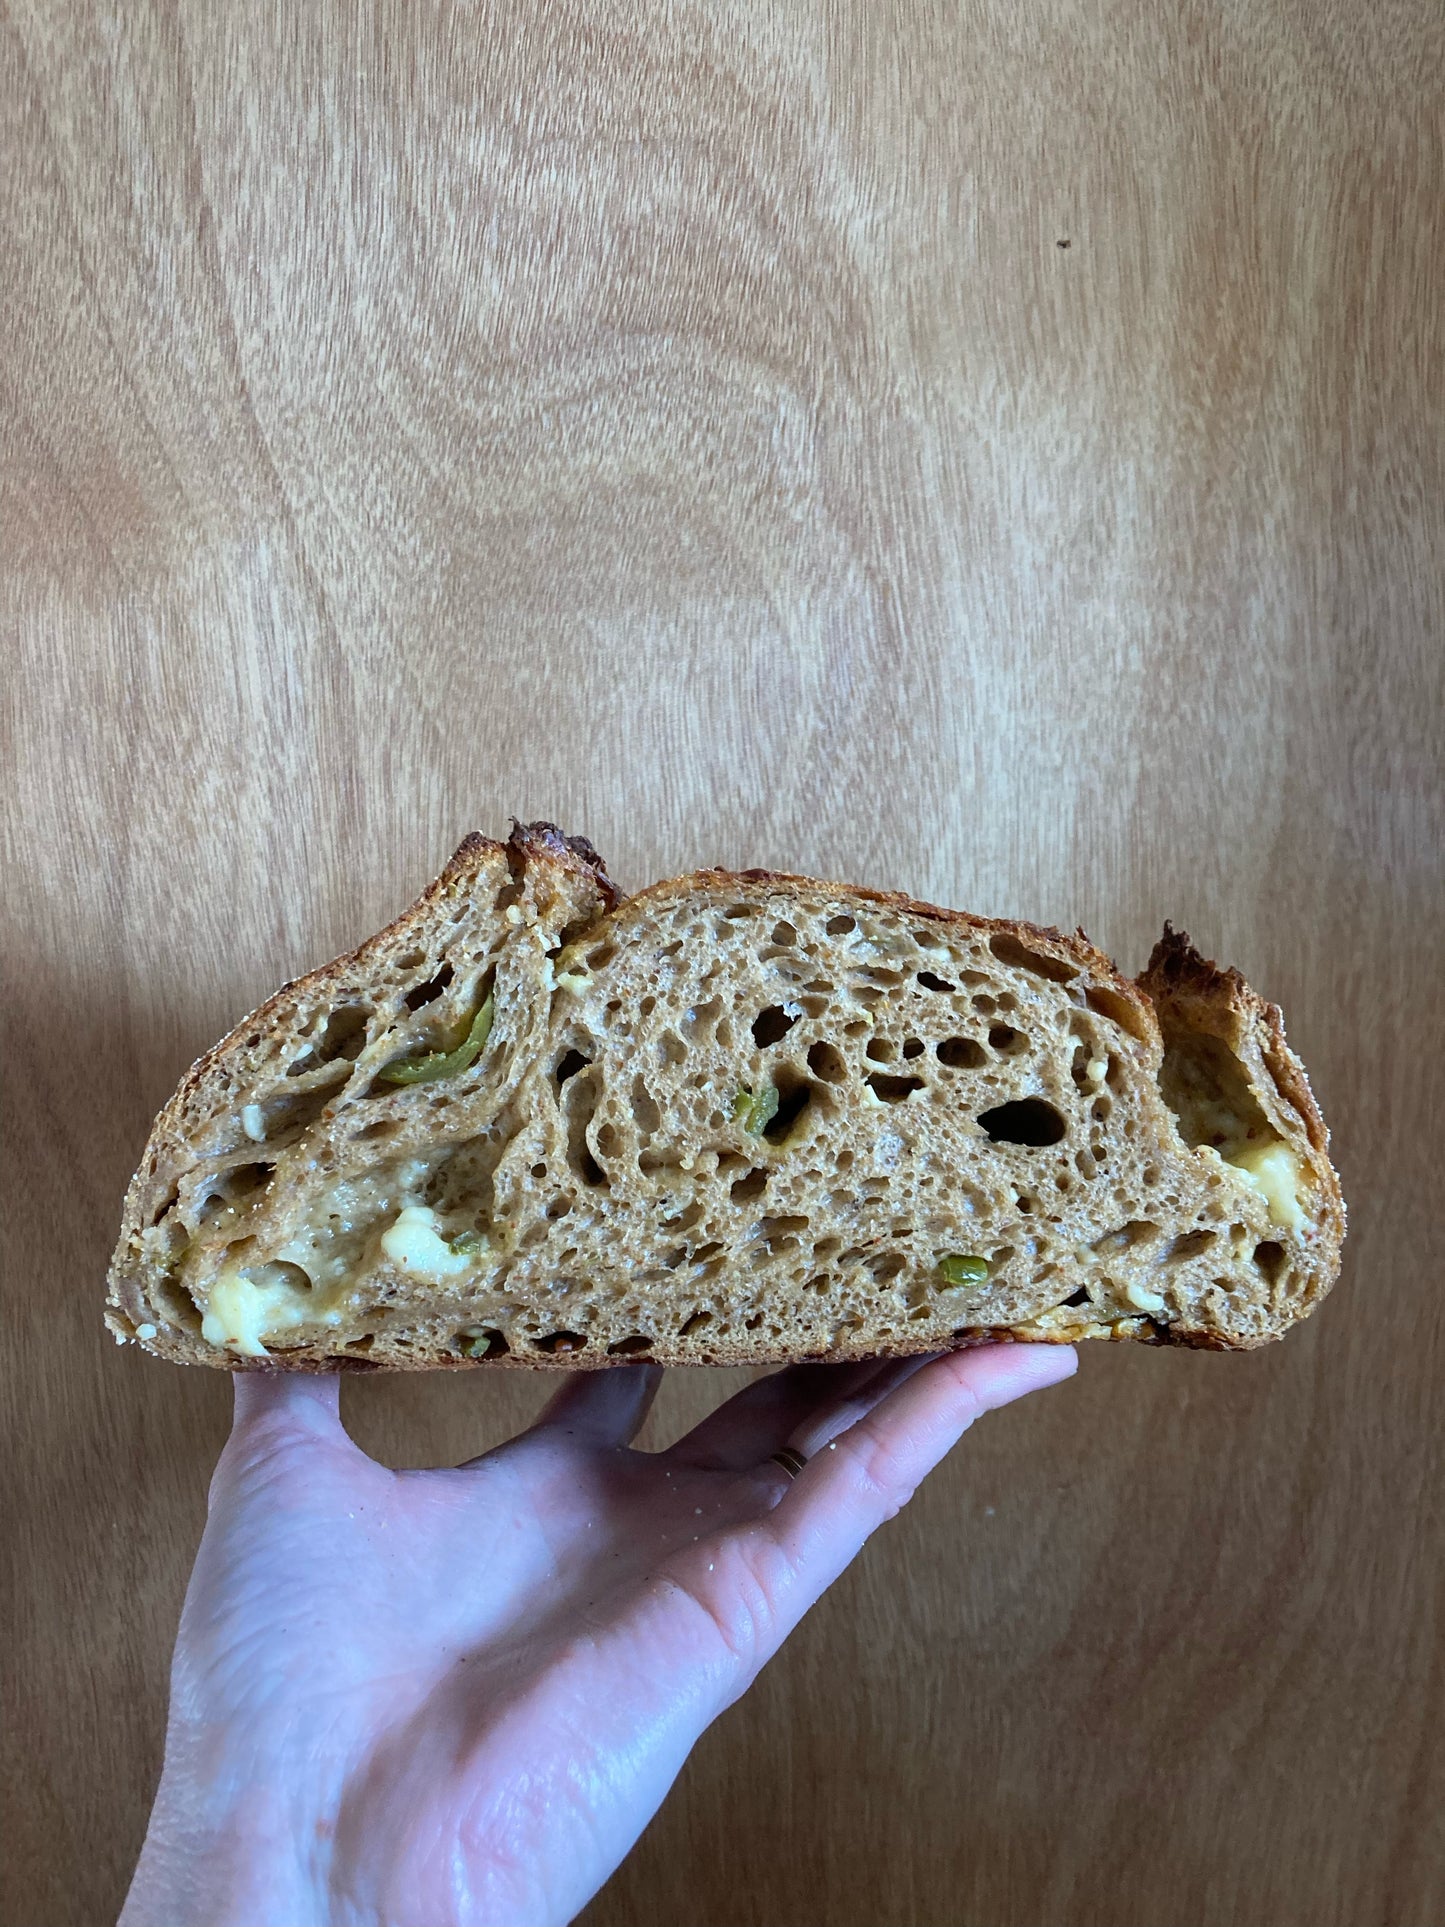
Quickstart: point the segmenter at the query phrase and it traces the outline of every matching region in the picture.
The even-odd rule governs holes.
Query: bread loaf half
[[[762,871],[695,873],[620,901],[591,845],[536,824],[500,844],[472,835],[411,911],[353,954],[286,986],[196,1064],[158,1118],[128,1196],[110,1277],[109,1328],[165,1358],[220,1366],[581,1367],[646,1356],[667,1363],[735,1363],[902,1354],[992,1340],[1119,1338],[1241,1349],[1278,1337],[1319,1302],[1336,1277],[1345,1216],[1323,1122],[1275,1008],[1168,930],[1136,984],[1082,936],[941,910],[900,896]]]

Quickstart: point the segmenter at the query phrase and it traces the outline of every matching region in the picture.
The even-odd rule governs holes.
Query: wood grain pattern
[[[100,1328],[102,1270],[145,1125],[192,1056],[279,979],[369,933],[410,896],[466,829],[542,814],[594,836],[625,886],[708,861],[814,869],[994,913],[1078,923],[1133,967],[1167,914],[1283,1003],[1334,1130],[1353,1221],[1345,1282],[1316,1322],[1278,1349],[1240,1359],[1090,1350],[1077,1384],[981,1427],[700,1748],[663,1813],[586,1921],[714,1924],[1421,1927],[1445,1917],[1442,1859],[1439,1162],[1445,614],[1445,19],[1437,0],[1114,0],[436,5],[82,8],[20,0],[0,27],[0,522],[7,756],[5,1402],[12,1443],[5,1919],[30,1927],[110,1918],[128,1879],[158,1765],[169,1644],[230,1399],[225,1380],[119,1354]],[[367,1381],[347,1389],[347,1421],[395,1462],[469,1456],[533,1407],[525,1384]],[[667,1387],[662,1430],[718,1395],[711,1375]]]

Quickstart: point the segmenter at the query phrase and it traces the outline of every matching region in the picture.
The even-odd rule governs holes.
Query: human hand
[[[1011,1345],[878,1365],[793,1367],[752,1383],[663,1453],[631,1448],[662,1375],[650,1365],[571,1376],[528,1431],[460,1468],[391,1471],[365,1456],[340,1427],[337,1377],[236,1374],[234,1427],[211,1484],[209,1516],[184,1606],[175,1655],[165,1769],[121,1927],[420,1926],[508,1927],[569,1921],[611,1873],[648,1823],[701,1732],[748,1687],[801,1617],[981,1413],[1069,1375],[1076,1361],[1068,1349]],[[796,1480],[769,1456],[788,1444],[809,1460]]]

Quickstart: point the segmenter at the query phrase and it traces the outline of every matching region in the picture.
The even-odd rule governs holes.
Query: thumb
[[[262,1431],[273,1434],[302,1433],[330,1436],[340,1433],[338,1372],[313,1373],[271,1369],[233,1372],[234,1404],[232,1439]]]
[[[241,1490],[251,1490],[255,1475],[283,1475],[304,1456],[341,1451],[361,1456],[341,1425],[339,1413],[339,1373],[311,1374],[285,1370],[264,1369],[233,1372],[234,1406],[232,1429],[215,1469],[208,1497],[208,1510],[213,1511],[222,1498],[236,1498]]]

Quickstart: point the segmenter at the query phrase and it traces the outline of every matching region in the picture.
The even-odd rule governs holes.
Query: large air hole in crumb
[[[765,1216],[758,1221],[757,1236],[775,1246],[785,1241],[796,1241],[797,1235],[806,1230],[810,1221],[806,1215],[782,1215],[778,1216]]]
[[[789,1138],[812,1104],[814,1087],[808,1079],[801,1077],[789,1067],[778,1075],[776,1082],[779,1095],[778,1111],[764,1129],[763,1135],[770,1144],[779,1145]]]
[[[807,1055],[808,1066],[815,1076],[827,1083],[836,1084],[844,1082],[847,1076],[846,1062],[841,1053],[833,1044],[825,1040],[820,1040],[811,1046]]]
[[[695,1040],[707,1036],[715,1026],[722,1012],[721,1000],[712,999],[689,1008],[682,1021],[683,1028],[689,1039]]]
[[[891,1282],[904,1270],[907,1261],[904,1254],[896,1252],[875,1255],[868,1259],[863,1268],[869,1276],[874,1284],[881,1285]]]
[[[203,1197],[198,1201],[197,1215],[202,1222],[226,1206],[256,1200],[269,1183],[274,1173],[274,1165],[259,1162],[236,1165],[212,1174]]]
[[[694,1313],[682,1323],[679,1329],[679,1336],[688,1337],[704,1329],[713,1322],[712,1313],[704,1310]]]
[[[1244,1066],[1224,1041],[1203,1034],[1169,1030],[1158,1080],[1162,1098],[1176,1118],[1181,1136],[1189,1146],[1210,1145],[1228,1154],[1234,1147],[1252,1141],[1262,1141],[1275,1135],[1249,1085]]]
[[[607,1186],[609,1179],[590,1148],[587,1135],[600,1095],[602,1074],[593,1066],[573,1077],[563,1088],[563,1106],[567,1116],[567,1152],[569,1165],[577,1176],[590,1187]]]
[[[904,1040],[902,1048],[902,1055],[905,1060],[915,1059],[923,1054],[925,1047],[921,1040],[913,1036]]]
[[[888,1075],[876,1073],[867,1078],[868,1085],[883,1103],[893,1104],[905,1101],[913,1092],[924,1088],[924,1080],[917,1076]]]
[[[150,1300],[161,1313],[165,1321],[175,1328],[192,1335],[200,1335],[203,1315],[188,1291],[168,1279],[154,1281],[150,1289]]]
[[[1271,1240],[1260,1243],[1254,1248],[1253,1262],[1271,1285],[1276,1284],[1284,1269],[1287,1255],[1284,1246],[1279,1242]]]
[[[632,1356],[644,1353],[652,1349],[654,1341],[651,1337],[641,1334],[633,1334],[608,1346],[608,1354],[612,1356]]]
[[[554,1074],[556,1082],[559,1087],[586,1067],[592,1061],[576,1049],[569,1049],[558,1062]]]
[[[836,915],[826,921],[824,928],[828,935],[839,936],[847,934],[856,929],[856,923],[854,918],[848,915]]]
[[[941,993],[952,993],[957,989],[954,984],[928,970],[917,972],[916,980],[920,986],[931,991]]]
[[[751,1028],[755,1043],[762,1049],[780,1041],[797,1021],[797,1011],[790,1012],[777,1004],[763,1009],[754,1020]]]
[[[659,1040],[659,1053],[664,1064],[675,1067],[683,1062],[686,1056],[686,1047],[674,1031],[668,1029],[663,1032]]]
[[[759,1167],[748,1171],[746,1175],[734,1181],[730,1188],[730,1199],[735,1204],[744,1204],[754,1201],[762,1195],[768,1180],[768,1173],[765,1168]]]
[[[1062,1115],[1050,1104],[1039,1097],[1014,1100],[981,1113],[976,1120],[994,1142],[1012,1144],[1028,1148],[1041,1148],[1061,1142],[1067,1129]]]
[[[1079,973],[1079,966],[1032,948],[1011,932],[999,932],[990,939],[989,947],[993,955],[1006,965],[1022,969],[1047,980],[1060,983],[1071,983]]]
[[[631,1090],[631,1109],[639,1132],[645,1140],[657,1132],[661,1124],[661,1111],[648,1090],[642,1075],[635,1075],[632,1081]]]
[[[995,1024],[989,1029],[988,1042],[990,1049],[999,1054],[1016,1054],[1019,1049],[1027,1047],[1027,1040],[1021,1032],[1006,1024]]]
[[[354,1141],[359,1143],[381,1141],[394,1135],[402,1128],[400,1120],[393,1118],[376,1120],[354,1133]]]
[[[951,1037],[943,1040],[936,1046],[936,1056],[943,1065],[951,1069],[974,1069],[982,1067],[986,1060],[984,1047],[974,1039],[963,1037]]]
[[[679,1231],[690,1230],[700,1222],[704,1215],[703,1206],[698,1200],[692,1200],[681,1210],[662,1220],[662,1228],[666,1230]]]
[[[546,1353],[566,1354],[579,1352],[586,1349],[587,1340],[584,1336],[570,1331],[557,1331],[535,1341],[535,1348]]]
[[[1133,1220],[1101,1236],[1090,1248],[1100,1255],[1116,1255],[1149,1243],[1159,1236],[1159,1226],[1151,1221]]]
[[[1131,999],[1122,993],[1106,986],[1088,986],[1085,992],[1085,1002],[1091,1010],[1112,1022],[1129,1035],[1143,1042],[1146,1035],[1145,1018]]]
[[[866,1047],[865,1054],[870,1060],[880,1063],[892,1063],[897,1053],[897,1048],[892,1039],[874,1035]]]
[[[406,994],[404,1001],[407,1008],[414,1013],[440,997],[453,980],[454,972],[452,965],[448,962],[444,964],[433,978],[415,987]]]
[[[1078,1308],[1090,1304],[1090,1295],[1086,1288],[1081,1287],[1069,1295],[1062,1303],[1065,1307]]]
[[[1177,1237],[1170,1245],[1165,1255],[1167,1261],[1173,1263],[1186,1261],[1207,1251],[1216,1241],[1216,1233],[1201,1229]]]
[[[178,1201],[178,1192],[173,1185],[163,1196],[149,1215],[149,1224],[153,1227],[159,1223],[174,1207]]]
[[[459,1334],[457,1342],[461,1350],[470,1358],[480,1361],[494,1359],[508,1353],[510,1349],[506,1336],[495,1328],[467,1331]]]
[[[771,940],[774,945],[788,947],[796,945],[798,940],[798,934],[794,926],[790,922],[782,921],[775,925],[771,934]]]
[[[319,1034],[304,1053],[288,1069],[288,1074],[295,1074],[338,1059],[353,1060],[359,1056],[364,1046],[367,1026],[372,1013],[368,1006],[344,1005],[330,1012]]]
[[[266,1139],[275,1139],[298,1133],[316,1120],[338,1094],[338,1085],[331,1083],[320,1089],[313,1089],[279,1100],[269,1100],[259,1107],[262,1111],[262,1127]]]

